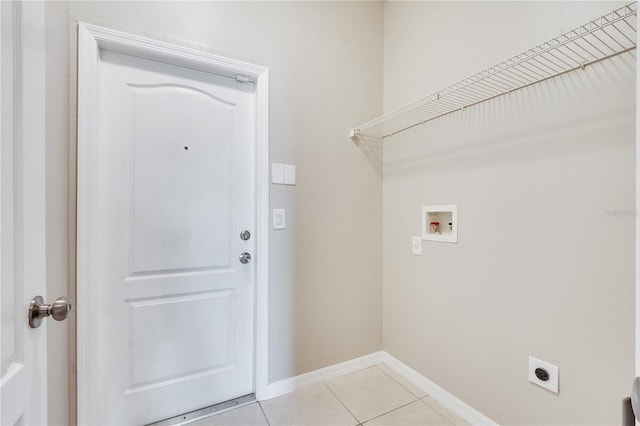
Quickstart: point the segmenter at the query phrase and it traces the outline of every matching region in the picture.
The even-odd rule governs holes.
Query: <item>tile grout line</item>
[[[367,422],[371,421],[388,414],[412,404],[421,400],[421,398],[416,395],[408,389],[393,377],[386,372],[382,369],[377,366],[380,364],[375,364],[377,365],[372,366],[382,373],[388,377],[411,395],[414,399],[414,400],[401,406],[395,408],[365,421]],[[365,423],[363,420],[363,425]],[[426,397],[430,395],[426,395]],[[449,419],[444,419],[447,420]]]
[[[374,366],[375,367],[390,378],[408,392],[412,395],[419,400],[426,397],[431,396],[428,394],[423,397],[419,397],[405,386],[392,376],[382,369],[378,367],[379,363]],[[390,368],[389,366],[386,367]],[[384,363],[385,362],[381,363],[384,364]]]
[[[271,426],[271,424],[265,412],[263,407],[262,406],[260,401],[255,401],[257,402],[259,407],[268,426]]]
[[[414,399],[409,402],[379,415],[363,421],[359,425],[365,425],[365,423],[373,420],[400,409],[405,407],[413,403],[420,401],[420,398],[415,395],[400,383],[384,371],[378,367],[378,364],[372,366],[358,371],[362,371],[371,368],[375,368],[396,383],[403,389],[411,395]],[[325,381],[324,384],[329,390],[356,420],[360,423],[360,421],[348,408],[332,390]]]
[[[341,399],[337,396],[326,382],[321,383],[326,387],[329,391],[338,401],[347,411],[356,421],[356,426],[364,424],[349,410],[349,409]]]
[[[419,397],[412,392],[395,378],[391,375],[382,369],[377,366],[381,364],[377,364],[373,367],[377,368],[410,393],[417,398],[417,401],[423,401],[428,398],[431,398],[437,402],[439,402],[437,399],[433,398],[433,396],[427,393],[425,396]],[[426,405],[442,417],[448,422],[452,425],[455,426],[456,422],[452,419],[450,419],[448,415],[444,415],[434,408],[429,404],[425,402]],[[461,417],[455,413],[451,413],[457,417]],[[384,365],[384,362],[380,363]],[[388,369],[390,367],[387,365]]]
[[[442,407],[447,411],[444,413],[441,412],[424,400],[430,398],[440,405],[443,405],[437,400],[429,395],[426,396],[419,399],[421,401],[442,417],[453,426],[459,425],[459,420],[463,420],[467,425],[468,423],[458,415],[446,407]],[[456,419],[450,418],[448,413],[458,418]]]
[[[404,408],[416,402],[418,402],[438,415],[444,421],[449,425],[454,426],[458,424],[456,419],[455,421],[447,415],[441,412],[426,402],[427,398],[433,398],[428,394],[421,396],[416,395],[388,372],[380,368],[380,363],[349,374],[339,376],[342,377],[375,367],[378,372],[382,372],[384,376],[390,379],[397,384],[409,394],[413,400],[368,419],[360,421],[329,385],[330,380],[324,381],[317,384],[323,384],[352,417],[356,421],[355,426],[366,426],[367,423]],[[261,401],[256,401],[268,426],[272,426],[269,420]]]
[[[377,367],[381,364],[388,366],[386,367],[392,369],[383,362],[374,366],[377,368],[394,381],[410,393],[415,397],[417,401],[423,401],[430,408],[452,425],[455,426],[456,423],[451,419],[450,419],[448,415],[441,413],[425,401],[427,398],[431,398],[438,402],[433,396],[427,393],[423,396],[418,396],[405,386],[401,382],[381,368]],[[456,413],[451,413],[458,417],[460,417]]]
[[[370,422],[371,421],[379,418],[386,415],[403,408],[414,403],[419,401],[419,399],[415,399],[415,400],[400,406],[394,409],[388,411],[376,416],[366,420],[366,422]],[[365,423],[364,421],[363,424]]]

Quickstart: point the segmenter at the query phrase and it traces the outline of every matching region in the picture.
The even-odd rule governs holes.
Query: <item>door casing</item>
[[[78,129],[77,245],[77,414],[78,424],[91,424],[96,422],[98,414],[96,401],[101,396],[92,376],[92,360],[96,357],[95,344],[92,339],[91,309],[98,304],[87,290],[97,272],[91,254],[95,250],[96,242],[90,233],[97,211],[90,192],[96,176],[88,166],[96,141],[97,65],[101,49],[236,78],[238,74],[255,82],[256,110],[256,183],[256,251],[254,259],[256,263],[255,299],[255,367],[254,388],[257,400],[266,399],[268,390],[268,261],[269,203],[269,74],[268,68],[143,37],[84,23],[78,23]]]

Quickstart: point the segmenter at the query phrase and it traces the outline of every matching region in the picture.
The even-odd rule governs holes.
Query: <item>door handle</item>
[[[240,254],[239,259],[242,264],[246,264],[250,262],[251,260],[251,256],[249,253],[245,252],[244,252]]]
[[[632,409],[636,420],[640,421],[640,377],[636,377],[632,385],[631,400]]]
[[[29,327],[33,328],[37,328],[42,324],[42,319],[50,316],[57,321],[62,321],[67,318],[72,308],[72,305],[69,299],[65,297],[60,297],[51,304],[46,304],[42,296],[35,296],[29,305],[28,314]]]

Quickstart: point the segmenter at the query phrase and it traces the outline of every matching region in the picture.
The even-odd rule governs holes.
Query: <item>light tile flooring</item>
[[[375,425],[402,426],[469,425],[467,423],[422,391],[398,375],[385,364],[380,364],[275,398],[251,404],[192,422],[188,426],[236,426],[289,425],[303,426],[319,425],[338,426]]]

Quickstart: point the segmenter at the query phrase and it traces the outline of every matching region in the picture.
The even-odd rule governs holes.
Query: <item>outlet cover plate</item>
[[[552,364],[529,355],[529,366],[528,373],[529,381],[550,391],[557,394],[559,393],[559,370],[558,366]],[[534,371],[538,368],[544,368],[549,374],[549,380],[543,381],[537,378]]]

